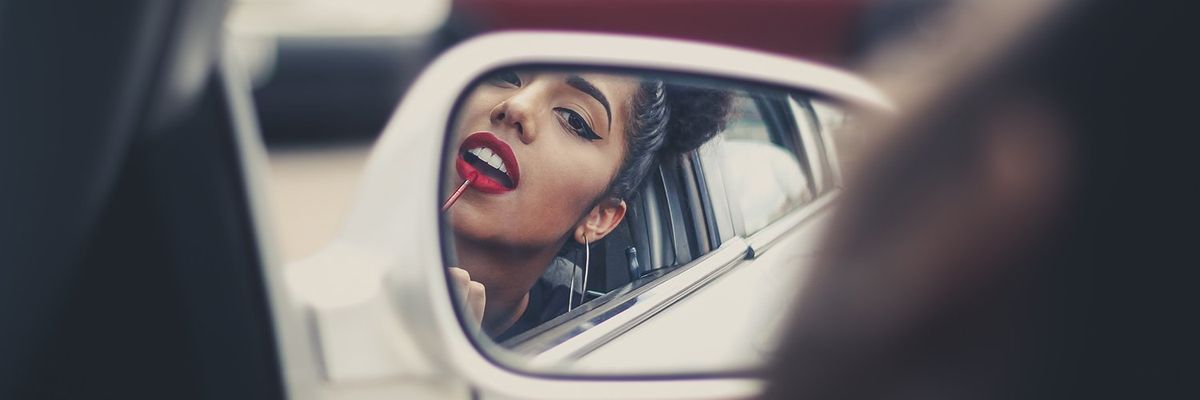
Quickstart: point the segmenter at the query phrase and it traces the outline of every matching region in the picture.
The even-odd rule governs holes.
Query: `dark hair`
[[[631,101],[631,116],[626,128],[626,149],[621,167],[611,183],[606,194],[612,197],[627,199],[634,195],[648,171],[660,161],[695,149],[723,130],[732,104],[732,95],[726,91],[686,85],[672,85],[656,79],[643,82]]]

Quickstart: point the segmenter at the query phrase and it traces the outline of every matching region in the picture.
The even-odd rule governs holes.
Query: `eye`
[[[520,76],[516,73],[512,71],[501,71],[494,74],[488,78],[488,81],[498,86],[502,86],[521,87],[522,83]]]
[[[555,108],[554,111],[560,118],[566,129],[587,140],[591,141],[603,139],[593,131],[584,118],[574,111],[566,108]]]

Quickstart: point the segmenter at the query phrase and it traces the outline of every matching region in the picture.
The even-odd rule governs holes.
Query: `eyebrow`
[[[602,92],[591,83],[581,77],[573,74],[566,79],[567,84],[589,95],[594,98],[602,104],[607,114],[609,127],[611,125],[611,109],[608,101]]]

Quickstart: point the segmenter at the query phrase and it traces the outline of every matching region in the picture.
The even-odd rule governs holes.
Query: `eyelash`
[[[574,111],[566,108],[554,108],[554,112],[559,115],[563,124],[566,129],[587,140],[592,141],[603,139],[597,135],[584,118]],[[571,123],[573,119],[579,123],[578,129]]]
[[[592,128],[581,115],[572,110],[565,108],[554,108],[553,110],[560,118],[565,129],[589,141],[593,141],[602,139]],[[493,75],[489,80],[498,86],[506,86],[521,87],[523,83],[519,75],[514,72],[508,71],[504,71]],[[577,121],[578,129],[571,123]]]

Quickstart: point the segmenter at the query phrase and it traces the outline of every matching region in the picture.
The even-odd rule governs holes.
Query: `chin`
[[[465,207],[458,210],[451,210],[450,221],[455,237],[461,240],[481,241],[490,236],[495,236],[496,232],[489,232],[489,227],[496,226],[490,222],[485,220],[484,216],[479,213]]]

